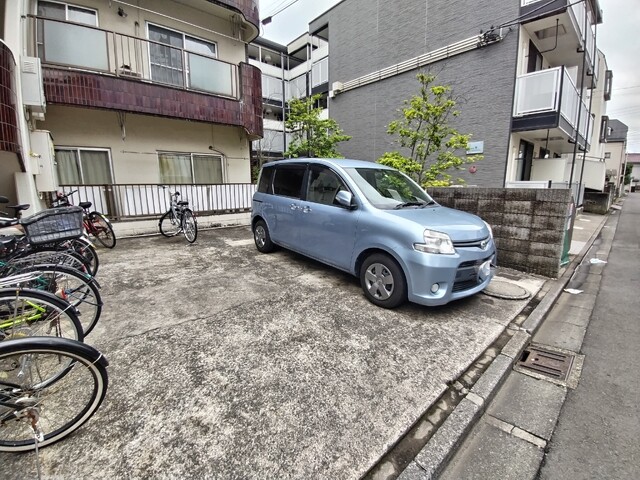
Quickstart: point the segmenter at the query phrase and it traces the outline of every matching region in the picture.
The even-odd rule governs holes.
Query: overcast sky
[[[619,120],[629,127],[627,152],[640,153],[640,2],[636,0],[598,0],[603,13],[603,23],[597,27],[597,46],[605,54],[609,69],[613,71],[613,87],[612,98],[607,105],[607,113],[610,118]],[[265,18],[284,7],[289,6],[274,16],[272,23],[262,27],[261,35],[266,38],[285,45],[307,31],[309,22],[339,2],[341,0],[260,0],[260,17]],[[597,87],[602,88],[603,80]]]

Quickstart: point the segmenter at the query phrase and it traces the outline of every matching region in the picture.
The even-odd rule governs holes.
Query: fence
[[[90,201],[93,205],[92,209],[100,211],[115,220],[125,220],[145,219],[157,217],[169,209],[170,200],[168,192],[180,191],[180,200],[187,200],[194,211],[199,214],[216,214],[246,212],[251,211],[252,197],[257,185],[251,184],[196,184],[166,185],[168,189],[164,189],[158,184],[111,184],[109,185],[61,185],[60,188],[66,192],[79,190],[71,199],[77,204],[81,201]]]

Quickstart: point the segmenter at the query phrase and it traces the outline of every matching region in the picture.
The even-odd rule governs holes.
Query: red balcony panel
[[[0,42],[0,151],[4,151],[16,153],[21,159],[22,155],[22,151],[18,126],[18,120],[17,99],[15,78],[16,72],[16,64],[12,52],[4,43]]]
[[[162,85],[85,72],[43,67],[43,77],[46,100],[50,104],[117,110],[128,112],[243,127],[253,137],[262,136],[261,97],[261,76],[260,69],[243,63],[240,67],[242,80],[241,101],[190,91],[180,90]],[[255,92],[248,96],[245,91]]]
[[[242,13],[246,20],[254,25],[259,31],[260,27],[260,22],[258,4],[258,0],[208,0],[209,2],[220,5],[227,6]]]

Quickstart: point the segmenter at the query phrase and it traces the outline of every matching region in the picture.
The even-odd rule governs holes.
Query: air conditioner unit
[[[33,113],[45,114],[46,110],[46,101],[44,93],[40,59],[36,57],[21,56],[21,85],[23,105],[29,107]]]

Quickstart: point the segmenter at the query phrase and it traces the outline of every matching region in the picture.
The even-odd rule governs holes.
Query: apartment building
[[[617,196],[624,193],[624,179],[627,162],[627,144],[628,126],[619,120],[613,119],[608,119],[605,135],[606,147],[605,146],[606,179],[608,187],[614,190]]]
[[[262,139],[253,143],[253,161],[256,166],[266,161],[283,158],[291,136],[286,130],[285,123],[287,112],[287,102],[297,98],[303,98],[316,94],[321,95],[318,106],[322,108],[321,118],[328,118],[328,96],[329,92],[328,71],[328,46],[327,41],[317,36],[312,36],[306,33],[284,46],[260,37],[253,41],[248,50],[249,62],[259,68],[262,73],[262,82],[264,135]]]
[[[75,200],[88,200],[116,220],[157,216],[166,206],[165,194],[157,187],[162,183],[180,189],[199,213],[215,213],[249,209],[251,195],[250,142],[262,137],[261,71],[247,62],[247,46],[259,33],[258,0],[136,0],[132,1],[76,0],[69,2],[54,0],[0,0],[2,84],[0,146],[0,192],[15,201],[33,204],[34,211],[44,207],[55,189],[81,189]]]
[[[387,134],[387,125],[397,117],[403,101],[418,93],[417,72],[427,71],[437,75],[438,82],[452,86],[461,115],[450,122],[459,132],[472,134],[469,154],[482,154],[484,159],[458,174],[470,185],[498,187],[507,186],[567,185],[581,181],[584,189],[602,190],[605,184],[604,139],[601,133],[612,85],[612,72],[607,68],[605,56],[596,47],[596,26],[602,22],[602,13],[597,0],[515,0],[482,2],[481,8],[476,1],[409,0],[398,3],[344,0],[309,23],[308,35],[299,38],[316,57],[304,59],[309,79],[308,93],[321,84],[320,74],[325,72],[328,91],[328,112],[353,139],[338,146],[344,156],[374,161],[386,152],[400,149],[393,137]],[[323,46],[314,50],[314,43]]]

